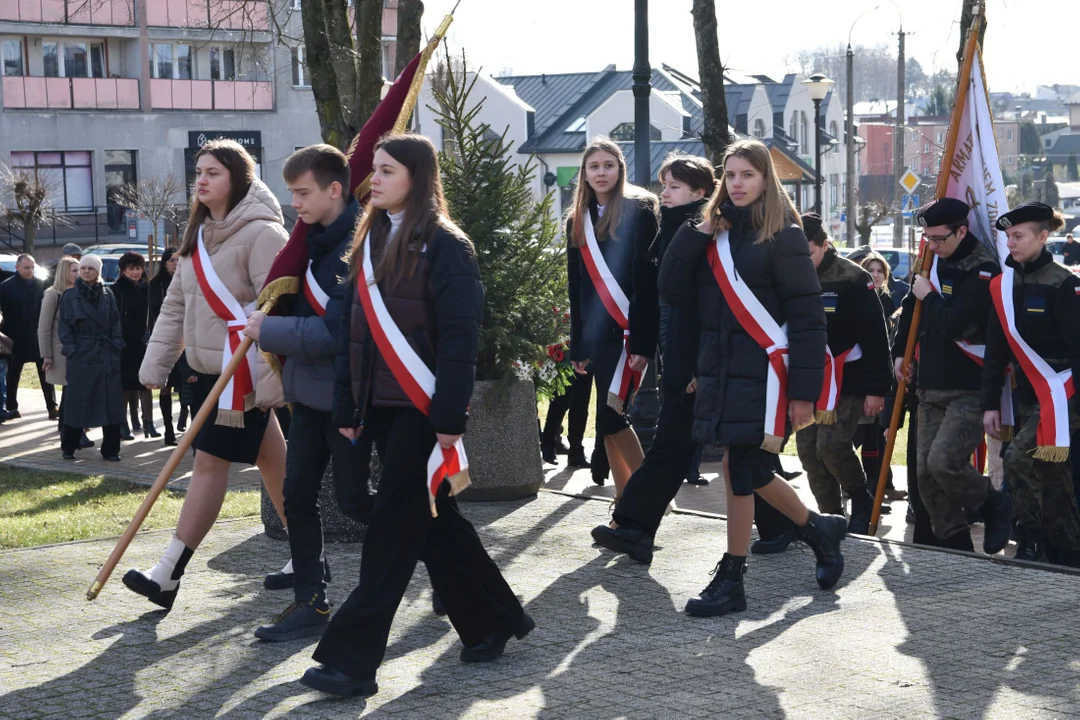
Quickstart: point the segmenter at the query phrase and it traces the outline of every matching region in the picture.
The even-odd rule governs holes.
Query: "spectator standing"
[[[177,429],[182,431],[185,427],[190,397],[185,404],[185,395],[190,395],[185,389],[189,379],[196,379],[187,364],[183,353],[169,375],[166,385],[161,388],[159,394],[159,405],[163,419],[164,429],[164,445],[173,446],[177,445],[172,419],[172,397],[175,390],[180,401],[181,407]],[[149,324],[147,335],[151,334],[172,281],[178,263],[177,248],[167,248],[162,255],[158,271],[149,282]]]
[[[36,365],[50,420],[59,420],[54,388],[47,382],[38,345],[37,329],[41,306],[45,290],[44,282],[36,278],[34,273],[36,264],[34,258],[28,254],[22,254],[16,259],[17,274],[0,283],[0,313],[4,318],[4,332],[12,340],[13,348],[8,367],[6,400],[7,414],[5,419],[21,417],[17,397],[18,386],[24,365],[31,363]]]
[[[147,439],[161,437],[153,422],[153,393],[139,382],[139,372],[147,348],[149,321],[148,286],[145,276],[145,259],[140,253],[130,252],[121,256],[118,263],[120,275],[112,286],[120,314],[124,349],[121,356],[121,379],[126,407],[131,419],[130,433],[125,420],[123,439],[134,439],[131,433],[142,431]],[[143,418],[140,426],[139,407]]]
[[[54,386],[66,386],[66,361],[59,335],[59,308],[62,295],[68,290],[74,287],[79,275],[79,261],[69,257],[63,257],[57,264],[53,285],[45,291],[38,323],[38,344],[47,381]],[[59,411],[58,432],[62,435],[64,431],[63,413],[65,406],[65,397],[61,396]],[[95,445],[83,434],[79,442],[82,449]]]
[[[64,459],[73,460],[85,427],[102,427],[104,435],[101,450],[103,458],[110,461],[120,461],[120,425],[123,419],[120,361],[123,346],[119,312],[112,293],[101,281],[102,260],[97,256],[87,254],[79,263],[79,277],[71,291],[63,293],[60,303],[58,331],[65,362],[80,370],[67,379],[65,411],[65,427],[61,445]]]
[[[4,334],[0,331],[0,425],[7,419],[7,415],[3,408],[6,401],[6,390],[7,372],[8,364],[13,345],[12,341]],[[2,325],[3,319],[2,313],[0,316],[0,325]]]
[[[1066,235],[1066,242],[1062,249],[1063,261],[1063,265],[1070,266],[1080,265],[1080,243],[1076,242],[1072,234],[1070,233]]]

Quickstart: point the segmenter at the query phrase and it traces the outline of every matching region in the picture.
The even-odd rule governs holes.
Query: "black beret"
[[[822,231],[822,218],[816,213],[806,213],[801,216],[804,232],[807,238],[811,239],[817,236]]]
[[[968,205],[962,201],[946,197],[931,202],[918,209],[916,216],[916,223],[923,228],[947,225],[963,222],[967,219],[970,209]]]
[[[848,259],[854,262],[858,262],[871,254],[872,248],[868,245],[862,245],[856,249],[847,256]]]
[[[1043,222],[1051,220],[1054,214],[1054,210],[1051,206],[1038,202],[1028,202],[1017,206],[997,219],[994,226],[999,230],[1006,230],[1014,225],[1027,222]]]

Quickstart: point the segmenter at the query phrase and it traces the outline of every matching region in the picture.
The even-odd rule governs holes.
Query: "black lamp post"
[[[821,117],[820,106],[822,101],[828,93],[830,87],[834,82],[821,73],[816,73],[801,83],[806,86],[814,105],[815,149],[815,196],[814,211],[820,216],[822,212],[821,193],[821,149],[820,145],[821,127]]]

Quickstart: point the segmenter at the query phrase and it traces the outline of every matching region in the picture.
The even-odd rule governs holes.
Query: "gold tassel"
[[[815,412],[815,420],[817,424],[831,425],[836,423],[837,417],[835,410],[819,410]]]
[[[235,410],[223,410],[219,408],[217,414],[215,424],[221,426],[242,429],[245,427],[244,422],[244,412]]]
[[[1033,455],[1034,459],[1046,462],[1052,462],[1057,463],[1067,461],[1069,456],[1069,447],[1045,446],[1040,446],[1035,449]]]
[[[467,489],[471,484],[471,480],[467,467],[465,469],[449,477],[445,480],[450,483],[450,495],[455,496]]]
[[[609,391],[607,401],[608,406],[615,410],[617,413],[622,414],[624,409],[624,403],[620,397],[615,393]]]
[[[999,433],[1001,442],[1011,442],[1015,436],[1015,430],[1013,426],[1009,425],[1002,425]]]
[[[779,454],[783,448],[784,438],[773,435],[766,434],[762,444],[761,449],[774,454]]]

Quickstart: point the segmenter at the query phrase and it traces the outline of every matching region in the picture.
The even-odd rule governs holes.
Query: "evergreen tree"
[[[558,241],[561,230],[559,221],[553,217],[553,194],[549,193],[539,202],[533,200],[531,187],[537,170],[534,158],[515,166],[511,152],[513,143],[477,118],[485,99],[469,99],[478,77],[470,79],[464,70],[464,61],[458,69],[447,60],[448,69],[441,87],[434,87],[437,121],[444,129],[444,147],[439,160],[451,216],[474,243],[485,291],[484,316],[479,347],[476,379],[509,381],[514,375],[514,361],[532,364],[544,359],[546,347],[561,340],[561,315],[552,309],[567,307],[568,299],[565,252]]]
[[[1078,170],[1077,157],[1075,152],[1070,152],[1067,162],[1067,178],[1069,182],[1075,182],[1080,181],[1080,170]]]
[[[1060,197],[1058,188],[1052,170],[1044,175],[1044,181],[1045,189],[1043,202],[1052,207],[1060,207]]]

